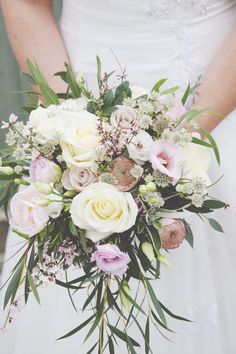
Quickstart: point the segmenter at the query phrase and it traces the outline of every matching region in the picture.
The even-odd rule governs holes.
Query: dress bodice
[[[179,83],[184,85],[189,81],[195,81],[203,73],[222,42],[235,23],[236,15],[236,0],[92,0],[64,0],[60,26],[72,65],[75,71],[85,71],[90,84],[95,85],[94,79],[96,70],[95,58],[97,54],[101,57],[104,69],[110,72],[118,67],[115,57],[117,57],[120,63],[127,68],[128,76],[132,82],[150,87],[157,78],[164,77],[170,77]]]

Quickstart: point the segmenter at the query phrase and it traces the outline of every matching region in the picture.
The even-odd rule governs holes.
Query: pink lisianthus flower
[[[39,182],[48,184],[53,183],[59,182],[61,178],[62,174],[61,168],[57,164],[50,160],[49,160],[42,156],[38,156],[38,157],[31,161],[29,169],[30,178],[31,182]]]
[[[162,230],[160,231],[161,247],[165,249],[173,249],[179,247],[183,241],[185,237],[186,233],[185,226],[182,220],[178,219],[175,219],[163,218],[160,221],[162,226]]]
[[[164,174],[173,179],[173,184],[176,184],[180,178],[182,173],[181,163],[184,159],[185,155],[183,148],[175,144],[172,144],[166,141],[162,140],[156,140],[152,145],[149,151],[149,160],[151,163],[154,170],[157,170]]]
[[[12,217],[10,220],[10,224],[11,228],[16,230],[29,236],[30,237],[35,235],[46,227],[47,223],[49,219],[46,209],[38,205],[37,202],[45,197],[31,186],[30,186],[15,194],[11,200],[10,205],[10,209]]]
[[[91,261],[95,261],[98,268],[102,270],[104,272],[109,275],[123,275],[126,271],[128,267],[128,263],[130,262],[130,258],[128,254],[121,251],[116,245],[112,244],[103,244],[105,245],[101,245],[97,246],[97,251],[96,251],[92,254]]]

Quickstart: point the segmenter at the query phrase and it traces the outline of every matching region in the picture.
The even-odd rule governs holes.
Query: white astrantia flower
[[[86,188],[73,199],[70,212],[74,224],[80,228],[86,230],[86,237],[90,239],[94,242],[100,241],[113,233],[121,233],[131,228],[135,223],[138,212],[138,208],[131,194],[127,192],[122,192],[109,184],[99,182],[90,185]]]
[[[132,168],[131,172],[132,176],[134,176],[136,178],[140,178],[142,176],[143,172],[144,171],[142,167],[138,165],[136,165]]]
[[[148,128],[152,123],[152,117],[144,113],[140,112],[138,112],[138,117],[139,125],[141,129],[148,129]]]

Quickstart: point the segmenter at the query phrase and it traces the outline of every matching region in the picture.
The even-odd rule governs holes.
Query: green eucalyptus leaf
[[[210,200],[205,200],[203,205],[208,208],[213,209],[219,209],[227,207],[227,204],[219,200],[213,199],[212,200],[208,199]]]
[[[224,231],[222,227],[217,220],[216,220],[212,218],[208,218],[208,221],[212,228],[217,231],[223,233],[224,233]]]
[[[193,234],[191,228],[188,223],[185,222],[185,226],[186,234],[185,238],[186,240],[193,249],[194,246],[194,239]]]

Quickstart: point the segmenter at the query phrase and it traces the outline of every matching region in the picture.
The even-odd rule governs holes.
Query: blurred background
[[[21,108],[25,101],[25,96],[23,92],[30,89],[28,82],[21,73],[9,45],[5,28],[3,18],[0,9],[0,120],[7,121],[10,113],[14,113],[24,120],[27,115]],[[0,272],[1,269],[6,238],[8,227],[6,220],[4,218],[4,214],[0,210]],[[62,0],[54,0],[54,12],[57,19],[59,19],[61,11]],[[4,131],[0,131],[0,149],[4,148]]]

